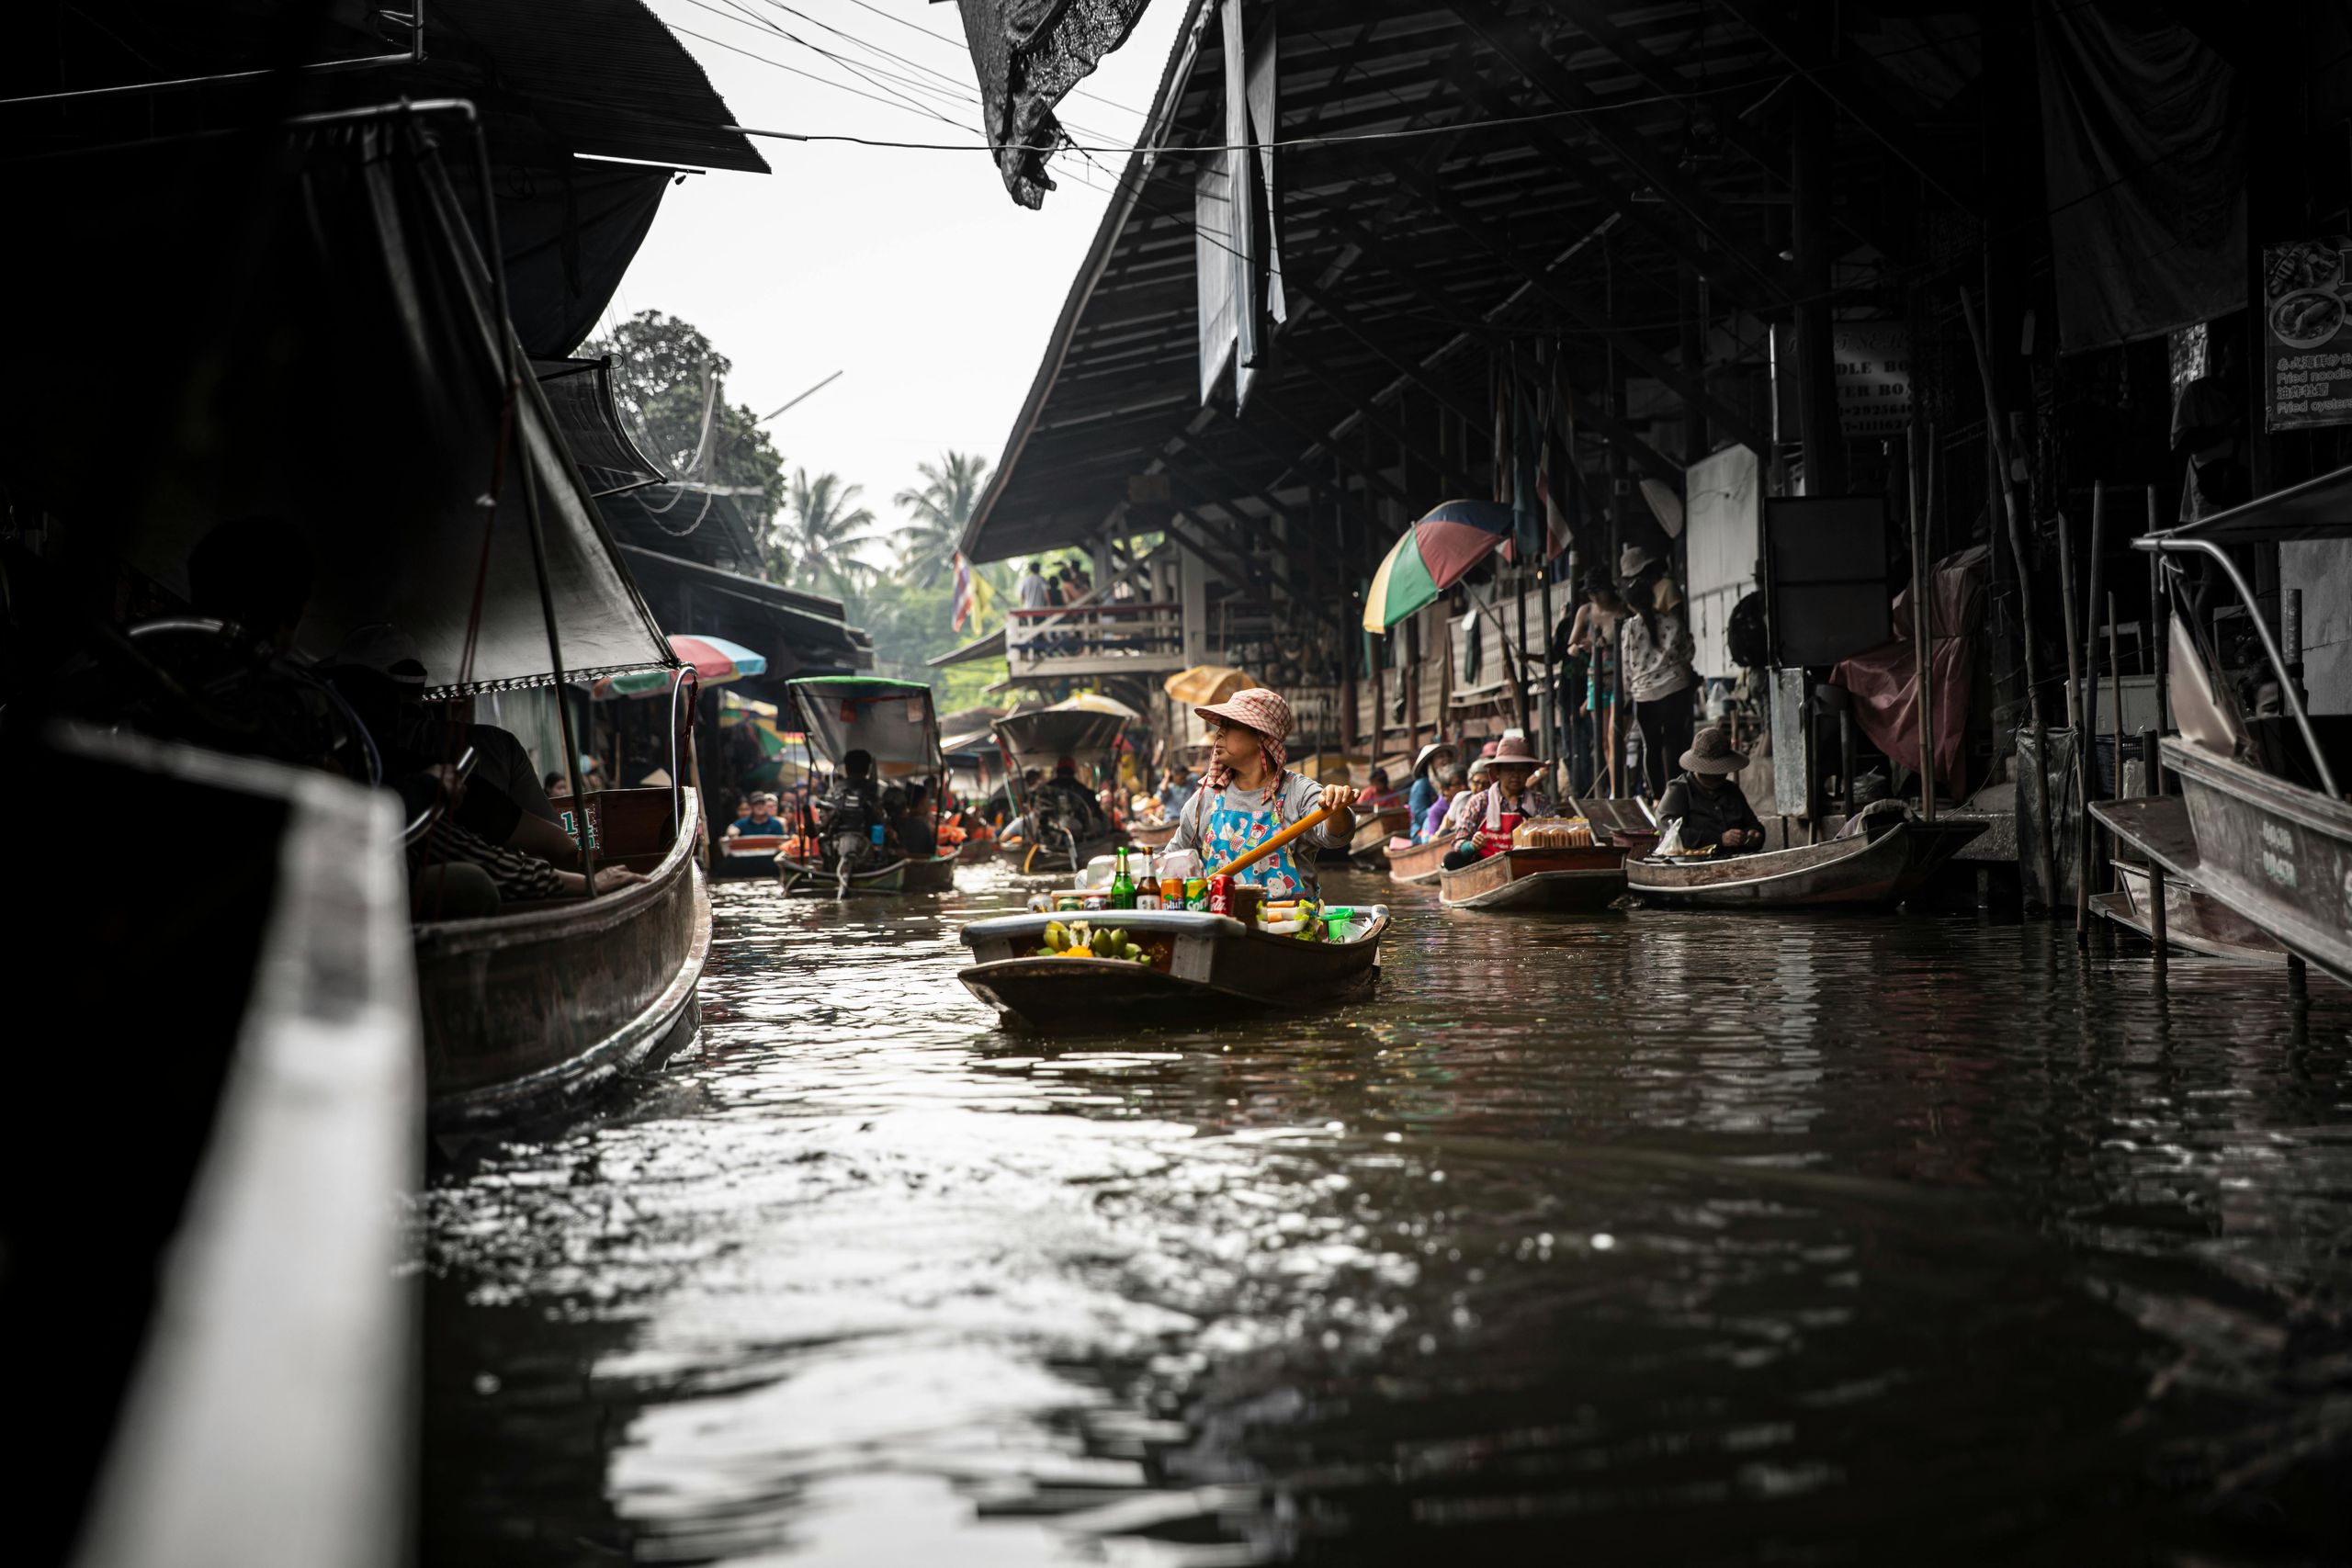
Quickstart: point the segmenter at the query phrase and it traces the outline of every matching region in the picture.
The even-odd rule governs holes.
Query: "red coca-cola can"
[[[1210,879],[1207,898],[1207,912],[1230,916],[1234,913],[1234,894],[1235,879],[1230,875],[1216,875]]]

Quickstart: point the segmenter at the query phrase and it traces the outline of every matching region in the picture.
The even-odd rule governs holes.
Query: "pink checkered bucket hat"
[[[1222,703],[1195,708],[1196,715],[1205,722],[1220,722],[1247,728],[1277,743],[1286,739],[1295,726],[1290,705],[1279,694],[1265,688],[1249,688],[1235,694]]]

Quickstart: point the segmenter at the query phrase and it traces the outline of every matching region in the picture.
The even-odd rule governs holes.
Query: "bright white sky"
[[[1013,204],[986,151],[914,151],[758,139],[773,175],[703,174],[673,189],[609,309],[615,317],[652,308],[694,322],[735,364],[727,396],[764,414],[838,368],[842,378],[766,427],[789,467],[832,471],[859,486],[885,527],[897,524],[891,495],[919,481],[915,464],[951,446],[997,460],[1043,354],[1054,321],[1101,218],[1124,156],[1098,153],[1099,171],[1065,152],[1049,165],[1058,185],[1038,212]],[[912,141],[979,141],[978,134],[878,98],[904,93],[969,128],[979,123],[973,69],[955,5],[899,0],[651,0],[744,126]],[[1152,0],[1128,42],[1060,106],[1073,134],[1087,145],[1132,145],[1186,9],[1182,0]],[[770,22],[880,78],[880,86],[752,19]],[[939,94],[916,93],[892,75],[930,84]],[[712,39],[795,68],[761,63]]]

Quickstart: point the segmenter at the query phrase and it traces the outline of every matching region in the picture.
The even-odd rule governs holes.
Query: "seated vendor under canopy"
[[[1549,798],[1531,784],[1541,764],[1521,731],[1507,730],[1496,743],[1487,762],[1486,787],[1461,795],[1442,825],[1439,836],[1453,838],[1457,847],[1447,854],[1443,863],[1447,869],[1457,869],[1474,863],[1499,846],[1516,822],[1551,815]]]
[[[1679,842],[1685,850],[1713,846],[1731,852],[1756,850],[1764,844],[1764,829],[1746,795],[1732,776],[1748,764],[1749,757],[1733,748],[1727,733],[1718,726],[1700,729],[1679,761],[1683,771],[1670,781],[1662,796],[1657,816],[1661,826],[1679,821]]]

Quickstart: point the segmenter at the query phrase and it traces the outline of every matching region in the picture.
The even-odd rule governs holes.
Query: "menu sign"
[[[2339,236],[2266,247],[2264,254],[2264,392],[2267,429],[2280,430],[2352,423],[2352,333],[2345,331],[2348,298],[2352,298],[2352,239]]]
[[[1910,349],[1907,322],[1883,321],[1837,321],[1832,327],[1832,347],[1839,423],[1848,439],[1901,435],[1909,424],[1912,402]]]

